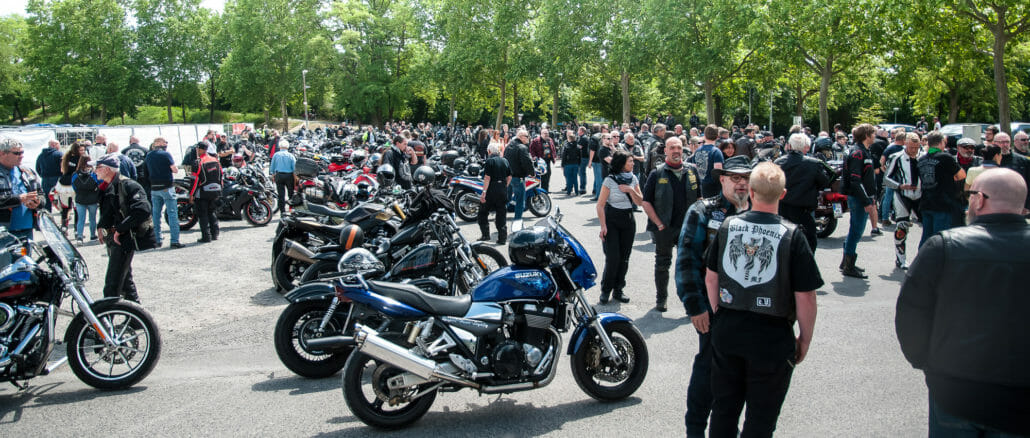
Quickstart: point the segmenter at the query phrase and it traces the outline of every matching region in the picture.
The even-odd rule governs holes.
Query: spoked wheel
[[[509,263],[502,253],[493,247],[485,245],[473,245],[472,250],[476,262],[482,270],[484,276],[493,272],[502,267],[508,266]]]
[[[455,213],[462,219],[466,221],[476,221],[481,205],[479,201],[480,196],[471,191],[462,191],[456,196],[455,209]]]
[[[397,429],[408,425],[418,420],[429,410],[437,395],[436,389],[421,395],[433,383],[427,383],[410,387],[390,389],[388,385],[388,379],[406,373],[400,369],[359,352],[354,352],[344,366],[342,383],[345,400],[352,413],[368,425],[385,429]]]
[[[275,286],[280,293],[285,293],[295,288],[298,284],[304,272],[309,265],[305,262],[295,259],[281,253],[277,257],[272,267],[272,272],[273,282]]]
[[[96,388],[108,390],[128,388],[149,375],[160,357],[161,341],[157,326],[149,314],[137,304],[126,301],[102,302],[94,306],[93,311],[103,326],[113,338],[114,345],[106,345],[100,334],[80,312],[66,330],[67,354],[70,367],[81,381]]]
[[[552,206],[551,199],[547,193],[539,192],[534,196],[530,197],[527,201],[529,211],[534,215],[538,217],[545,217],[550,213]]]
[[[257,226],[265,226],[272,220],[273,209],[269,202],[265,200],[252,200],[245,208],[244,215],[245,219],[251,224]]]
[[[612,401],[626,398],[637,390],[646,376],[648,365],[648,354],[646,344],[640,332],[629,322],[618,321],[609,324],[605,329],[623,363],[618,365],[606,354],[600,338],[596,334],[589,337],[572,358],[571,365],[574,378],[580,387],[590,396],[601,401]]]
[[[342,304],[330,318],[325,327],[320,329],[321,322],[330,304],[326,301],[308,301],[289,304],[279,318],[274,332],[274,344],[278,356],[286,367],[300,376],[311,378],[321,378],[333,375],[342,368],[353,348],[336,351],[327,351],[317,350],[307,346],[307,340],[343,334],[345,321],[350,303]]]

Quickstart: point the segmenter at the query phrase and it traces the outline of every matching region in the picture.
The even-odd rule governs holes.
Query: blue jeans
[[[563,168],[566,183],[566,187],[565,191],[567,195],[574,193],[579,193],[579,189],[577,181],[579,170],[579,164],[565,164]]]
[[[161,230],[162,216],[161,218],[162,206],[165,210],[170,228],[171,239],[171,243],[179,243],[179,236],[180,232],[177,203],[175,196],[167,190],[151,191],[152,217],[157,244],[161,245]]]
[[[864,232],[866,223],[868,220],[868,214],[864,209],[864,207],[857,197],[847,196],[850,213],[850,227],[844,243],[844,255],[857,255],[857,246],[859,241],[862,237]]]
[[[919,244],[920,249],[924,242],[934,235],[942,231],[952,228],[952,218],[953,214],[949,212],[933,211],[924,209],[921,213],[921,217],[923,229],[922,235]]]
[[[588,158],[581,158],[578,170],[579,176],[579,193],[586,193],[586,188],[587,180],[586,171],[590,164]]]
[[[889,187],[885,187],[884,194],[879,207],[879,219],[882,223],[882,221],[890,219],[890,214],[893,209],[893,202],[895,190]]]
[[[603,180],[602,177],[602,172],[601,163],[592,163],[594,181],[593,179],[593,190],[594,200],[596,200],[599,195]]]
[[[76,238],[80,239],[84,238],[84,228],[86,221],[86,215],[89,214],[90,230],[90,238],[91,240],[96,237],[97,220],[96,216],[98,207],[99,204],[84,205],[82,204],[76,204],[77,219],[76,224]]]
[[[514,203],[514,213],[513,220],[521,220],[524,212],[526,195],[525,188],[525,180],[522,178],[512,178],[509,187],[512,193],[511,199]]]
[[[928,435],[931,438],[1016,438],[1020,436],[999,431],[988,426],[970,421],[959,417],[953,416],[941,410],[931,398],[929,402]]]
[[[51,190],[55,187],[58,182],[60,177],[42,177],[41,180],[41,186],[43,193],[46,198],[44,207],[46,212],[50,212],[52,208],[52,202],[49,195],[50,195]]]

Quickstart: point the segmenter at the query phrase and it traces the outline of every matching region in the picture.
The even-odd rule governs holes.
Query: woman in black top
[[[79,158],[79,164],[75,173],[72,178],[72,183],[75,193],[75,206],[77,219],[76,224],[76,239],[81,243],[84,238],[84,228],[87,214],[90,222],[90,240],[96,240],[97,218],[97,211],[100,200],[99,182],[91,166],[87,165],[88,157],[84,156]]]
[[[580,161],[580,154],[575,133],[570,130],[566,132],[566,140],[563,144],[561,150],[561,156],[563,171],[565,177],[566,185],[565,192],[567,196],[575,194],[577,196],[581,194],[577,185]]]

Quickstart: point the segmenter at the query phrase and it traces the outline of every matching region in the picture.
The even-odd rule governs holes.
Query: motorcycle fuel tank
[[[472,292],[473,302],[494,302],[525,299],[526,300],[549,300],[556,291],[556,284],[546,271],[538,269],[508,266],[497,270],[487,276],[480,283]]]
[[[390,277],[416,278],[423,273],[427,273],[435,268],[438,261],[437,246],[429,244],[422,244],[406,254],[394,264],[390,271]]]

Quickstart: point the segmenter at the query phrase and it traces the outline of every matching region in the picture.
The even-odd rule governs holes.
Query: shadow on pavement
[[[869,285],[868,281],[860,279],[847,277],[839,281],[831,283],[835,292],[839,295],[850,297],[863,297],[869,289]]]
[[[251,297],[251,303],[262,306],[280,306],[288,303],[281,294],[277,293],[274,286],[259,292]]]
[[[269,379],[252,385],[252,390],[259,392],[270,392],[289,391],[289,395],[294,396],[322,392],[332,390],[340,390],[340,381],[338,374],[322,379],[310,379],[287,373],[282,377],[276,377],[272,374]]]
[[[644,336],[645,338],[649,338],[653,335],[672,331],[680,327],[685,324],[690,325],[690,318],[685,316],[677,318],[673,318],[667,317],[670,313],[678,311],[675,300],[670,300],[670,310],[666,312],[659,312],[654,309],[649,310],[643,317],[634,320],[634,323]]]
[[[399,434],[410,436],[414,433],[420,436],[453,436],[468,435],[499,437],[536,436],[560,430],[565,423],[606,414],[618,409],[640,404],[641,400],[634,396],[618,402],[601,403],[584,394],[580,400],[553,406],[536,406],[532,403],[520,403],[510,398],[494,398],[485,404],[469,403],[464,407],[469,411],[453,412],[445,408],[443,412],[431,411],[409,428],[393,432],[382,431],[366,426],[353,416],[335,417],[326,422],[333,424],[349,424],[361,429],[355,430],[350,428],[315,436],[351,436],[356,433],[360,435],[364,432],[375,432],[376,436]]]
[[[14,396],[5,396],[5,401],[11,402],[0,405],[0,424],[15,423],[20,419],[26,404],[32,403],[29,408],[48,406],[61,405],[108,397],[114,397],[135,394],[146,390],[147,386],[136,386],[124,390],[104,391],[92,388],[85,388],[69,392],[50,392],[63,384],[56,382],[37,386],[30,386],[26,391],[18,391]],[[9,412],[12,413],[11,418],[7,418]]]
[[[650,238],[648,238],[647,243],[639,244],[633,247],[634,250],[639,251],[643,251],[650,252],[653,258],[653,252],[654,254],[655,247],[654,243],[650,241]]]
[[[905,271],[898,268],[896,268],[888,275],[884,275],[882,274],[878,276],[881,279],[889,281],[894,281],[899,283],[899,287],[900,289],[900,284],[905,278]]]

